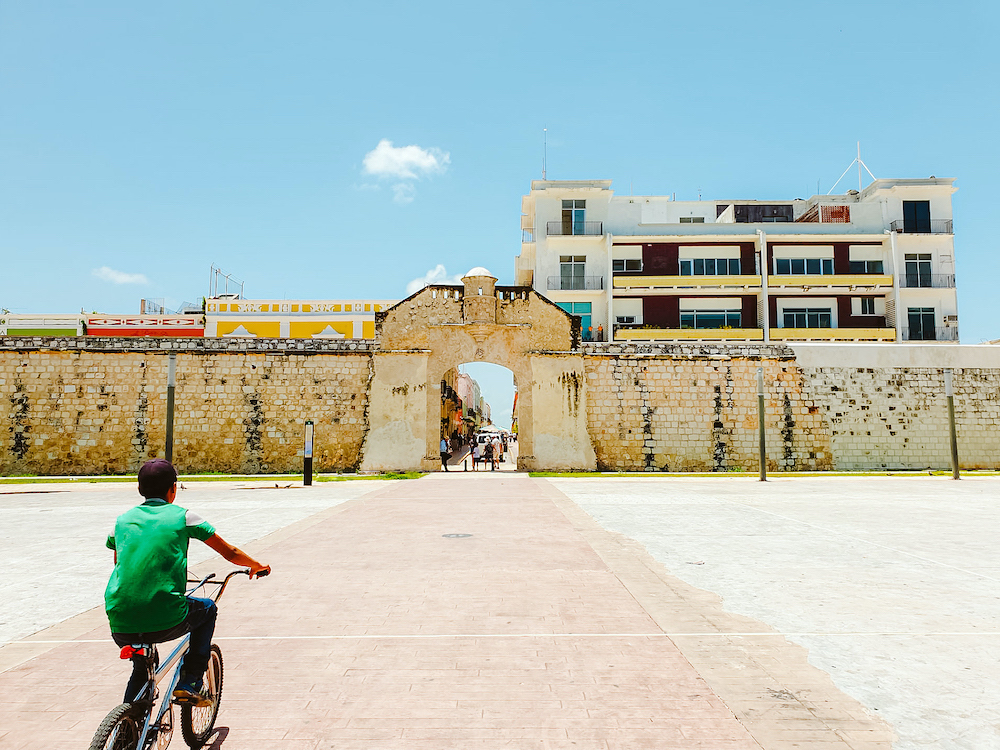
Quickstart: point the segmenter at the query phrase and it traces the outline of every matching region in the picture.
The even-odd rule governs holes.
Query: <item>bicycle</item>
[[[143,658],[147,668],[148,680],[133,702],[119,704],[105,717],[91,741],[90,750],[164,750],[172,738],[174,726],[172,693],[179,681],[181,660],[188,649],[190,634],[185,634],[164,662],[160,663],[157,644],[139,643],[122,647],[120,659],[132,659],[135,655]],[[187,745],[194,750],[203,746],[214,728],[219,708],[223,685],[223,663],[221,649],[213,643],[208,667],[204,679],[204,688],[212,703],[204,708],[181,704],[180,719],[181,734]],[[210,585],[219,587],[212,598],[217,602],[221,597],[230,579],[237,575],[250,575],[249,569],[230,572],[223,581],[216,581],[214,572],[200,580],[192,579],[187,582],[198,584],[188,591],[188,595]],[[158,709],[154,712],[160,693],[159,686],[166,681],[165,699],[161,700]]]

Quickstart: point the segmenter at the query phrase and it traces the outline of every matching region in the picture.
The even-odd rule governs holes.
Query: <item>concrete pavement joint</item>
[[[472,633],[450,634],[360,634],[240,636],[215,637],[215,641],[352,640],[462,639],[484,639],[523,638],[527,639],[562,638],[582,639],[591,638],[675,638],[679,637],[706,638],[719,638],[738,637],[742,638],[805,637],[999,637],[1000,632],[993,631],[983,632],[869,632],[855,631],[833,632],[719,632],[602,633]],[[6,644],[2,648],[20,645],[64,645],[74,643],[108,643],[106,639],[44,640],[23,640]]]

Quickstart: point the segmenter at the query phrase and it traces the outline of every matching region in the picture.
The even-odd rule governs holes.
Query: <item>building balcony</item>
[[[678,275],[662,276],[615,275],[613,279],[613,288],[618,289],[671,289],[715,287],[760,287],[762,278],[758,275],[751,275],[680,276]]]
[[[639,342],[650,341],[763,341],[763,330],[754,328],[616,328],[614,334],[615,341],[635,341]]]
[[[870,288],[893,287],[893,276],[886,274],[830,274],[826,275],[814,274],[801,274],[799,275],[774,275],[768,277],[768,287],[807,287],[812,288],[821,287],[866,287]]]
[[[557,221],[550,221],[546,223],[546,236],[599,236],[603,234],[603,222],[597,221],[569,222]]]
[[[604,289],[603,276],[566,277],[558,276],[549,276],[547,279],[547,290],[551,291],[556,290],[574,291],[576,290],[599,291]]]
[[[928,222],[912,222],[908,223],[903,220],[897,220],[890,223],[891,230],[899,233],[912,234],[953,234],[953,220],[948,219],[946,220],[931,220]]]
[[[904,288],[955,288],[955,274],[911,274],[907,273],[900,276],[900,286]]]
[[[531,243],[535,242],[535,231],[533,227],[529,228],[522,228],[522,244],[527,243]]]
[[[905,327],[902,330],[902,340],[907,341],[922,341],[926,342],[930,341],[955,342],[959,341],[959,333],[957,327],[944,327],[913,329]]]
[[[770,339],[774,341],[837,341],[841,342],[862,341],[896,341],[896,332],[894,328],[770,328]]]

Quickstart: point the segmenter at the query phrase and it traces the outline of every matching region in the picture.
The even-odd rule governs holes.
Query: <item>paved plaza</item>
[[[216,525],[220,534],[275,568],[271,578],[238,582],[225,593],[217,634],[226,662],[225,693],[212,749],[323,748],[641,748],[770,749],[1000,748],[1000,682],[995,675],[1000,646],[1000,556],[994,543],[1000,506],[1000,478],[780,478],[761,485],[751,477],[542,479],[511,472],[440,472],[417,480],[320,483],[309,488],[261,483],[190,483],[177,499]],[[120,698],[129,669],[109,639],[100,600],[112,560],[102,543],[116,515],[139,500],[132,484],[0,485],[1,582],[7,595],[0,623],[0,748],[85,747],[102,717]],[[229,568],[200,548],[191,558],[201,572]]]

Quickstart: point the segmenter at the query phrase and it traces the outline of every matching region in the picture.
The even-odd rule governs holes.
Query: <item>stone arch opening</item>
[[[462,285],[433,285],[421,290],[376,317],[376,332],[379,348],[373,357],[368,422],[362,461],[363,470],[419,469],[434,472],[440,465],[441,415],[441,384],[447,372],[466,362],[487,363],[509,369],[518,385],[518,470],[594,468],[596,459],[586,426],[585,375],[580,342],[580,322],[530,288],[500,286],[487,270],[477,267],[464,276]]]

